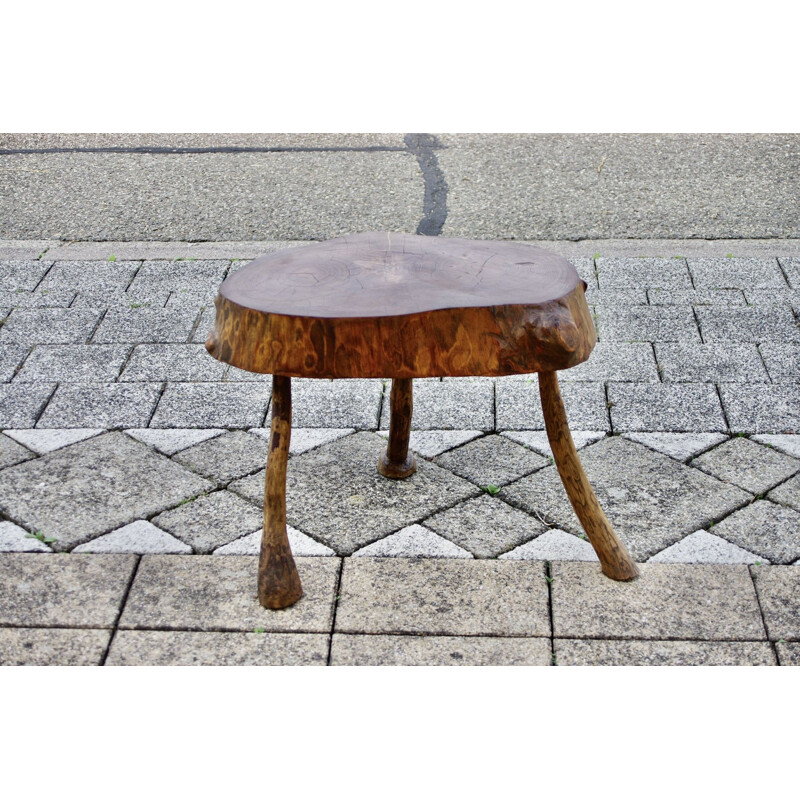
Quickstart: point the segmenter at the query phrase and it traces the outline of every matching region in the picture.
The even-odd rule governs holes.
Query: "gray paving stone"
[[[30,346],[23,344],[14,344],[8,343],[0,347],[0,381],[7,382],[13,378],[17,370],[24,360],[30,350]]]
[[[57,539],[53,549],[63,550],[135,520],[145,518],[212,487],[208,482],[121,433],[113,432],[69,446],[27,462],[8,468],[0,473],[0,504],[7,515],[29,529]]]
[[[483,432],[476,430],[430,430],[426,431],[412,430],[410,434],[409,448],[414,452],[427,458],[432,458],[470,441],[480,436]],[[381,435],[388,438],[388,431],[379,431]]]
[[[116,379],[130,351],[130,347],[125,345],[108,346],[104,345],[82,345],[38,345],[33,348],[24,365],[15,378],[15,382],[48,381],[53,382],[84,383],[111,382]]]
[[[502,559],[528,560],[547,560],[598,561],[597,555],[588,540],[557,529],[553,529],[545,532],[534,539],[498,557]]]
[[[349,554],[362,547],[406,526],[420,521],[431,514],[458,501],[482,493],[474,485],[423,459],[418,460],[416,473],[405,480],[388,480],[377,472],[376,462],[386,443],[376,433],[363,432],[349,436],[290,459],[287,474],[287,520],[293,525],[332,547],[340,554]],[[264,475],[262,471],[230,484],[229,488],[259,506],[263,505]]]
[[[718,289],[730,288],[741,289],[772,288],[786,288],[786,282],[776,259],[736,258],[689,258],[688,263],[695,287]]]
[[[800,383],[800,344],[765,342],[758,346],[772,381],[778,383]]]
[[[214,306],[207,306],[201,313],[195,329],[194,335],[191,340],[194,343],[204,344],[207,340],[212,329],[213,329],[216,317],[216,310]]]
[[[136,557],[132,555],[60,555],[44,556],[33,553],[6,553],[0,557],[0,626],[41,627],[108,628],[113,626],[118,614],[136,563]]]
[[[559,666],[773,666],[776,662],[771,646],[765,642],[651,641],[554,639],[556,662]]]
[[[78,292],[71,306],[75,308],[107,308],[117,311],[128,311],[140,309],[163,309],[170,295],[165,292],[151,292],[145,293],[124,291],[115,286],[105,289],[92,289]]]
[[[745,290],[744,293],[747,306],[761,306],[769,308],[773,308],[781,306],[787,306],[797,308],[800,304],[800,290],[784,289],[760,289],[756,290]]]
[[[789,506],[800,512],[800,475],[795,477],[771,491],[768,495],[768,499]]]
[[[332,626],[335,589],[340,568],[339,558],[297,558],[296,562],[305,595],[293,606],[279,610],[264,609],[259,603],[257,596],[257,558],[252,556],[180,556],[152,555],[143,556],[119,623],[120,629],[207,630],[253,632],[255,628],[263,628],[265,632],[295,632],[328,633]]]
[[[205,242],[163,241],[69,242],[52,248],[51,259],[72,259],[107,260],[112,254],[122,260],[136,259],[155,260],[205,259],[209,260],[230,259],[239,260],[245,263],[267,253],[293,246],[308,244],[307,241],[211,241]]]
[[[110,290],[124,291],[129,285],[140,266],[140,261],[59,261],[55,262],[38,287],[39,289],[84,291],[99,290],[106,291]]]
[[[383,390],[382,380],[376,379],[334,380],[296,379],[292,381],[292,405],[293,423],[300,427],[319,427],[369,429],[375,430],[378,426],[378,418]]]
[[[662,379],[665,383],[674,382],[734,382],[738,383],[769,382],[770,378],[766,371],[757,347],[755,343],[727,343],[715,342],[710,344],[688,343],[655,343],[656,356]]]
[[[608,397],[611,404],[611,418],[615,432],[635,431],[648,432],[662,431],[667,432],[693,432],[726,431],[727,427],[715,386],[711,384],[683,383],[679,384],[656,384],[608,383]]]
[[[753,440],[757,441],[772,447],[780,451],[800,459],[800,435],[777,435],[766,434],[753,436]]]
[[[172,382],[185,381],[220,381],[226,370],[226,365],[214,359],[208,354],[203,345],[191,344],[143,344],[136,346],[119,380],[124,381],[168,381]]]
[[[648,290],[647,294],[649,303],[656,306],[667,305],[716,306],[745,306],[745,297],[742,291],[738,289],[723,289],[719,290],[711,289],[685,290],[656,288]]]
[[[789,307],[767,308],[753,306],[745,308],[722,308],[698,307],[696,311],[704,342],[719,341],[732,342],[736,341],[763,342],[774,340],[782,343],[791,342],[800,342],[800,329],[792,311]]]
[[[204,293],[210,291],[216,294],[217,288],[223,280],[231,262],[227,260],[206,260],[144,261],[129,288],[130,291],[168,291],[174,293]]]
[[[726,384],[719,387],[721,397],[727,419],[732,432],[792,434],[800,432],[800,385],[791,384],[766,386]]]
[[[160,396],[162,383],[116,384],[82,383],[78,384],[60,384],[37,423],[37,428],[84,428],[100,426],[106,428],[129,428],[145,427],[150,420]],[[19,384],[21,387],[37,386],[41,384]]]
[[[800,558],[800,514],[792,509],[764,500],[759,500],[730,515],[714,526],[713,532],[736,545],[764,557],[774,564],[788,564]]]
[[[155,428],[213,428],[217,427],[248,428],[262,425],[270,400],[270,387],[266,385],[239,382],[218,384],[168,383],[149,425]]]
[[[648,447],[678,460],[685,462],[691,457],[727,439],[726,435],[719,433],[625,433],[623,438],[643,444]]]
[[[109,533],[103,535],[75,548],[72,552],[79,553],[134,553],[138,554],[155,553],[170,553],[175,554],[192,552],[192,548],[149,522],[145,520],[138,520]]]
[[[68,307],[76,297],[76,293],[71,290],[52,290],[46,289],[38,291],[28,291],[20,289],[14,291],[3,289],[0,293],[0,307],[7,308],[27,308]]]
[[[12,342],[26,345],[45,344],[84,344],[90,338],[101,316],[100,312],[90,309],[52,308],[44,308],[26,309],[15,309],[0,329],[0,344],[5,345]]]
[[[271,383],[272,376],[270,374],[249,372],[232,366],[228,366],[223,381],[245,381],[266,383]]]
[[[0,521],[0,552],[52,552],[51,548],[39,539],[35,538],[24,529],[8,521]]]
[[[190,308],[175,309],[142,307],[138,308],[109,309],[93,338],[94,343],[118,342],[177,343],[187,342],[200,312],[196,309]]]
[[[800,566],[755,566],[750,567],[770,640],[784,639],[788,641],[800,641]]]
[[[4,432],[37,454],[41,455],[98,435],[104,432],[104,429],[65,429],[61,430],[55,429],[51,430],[43,429],[20,429],[16,430],[8,429]]]
[[[736,437],[690,461],[691,465],[724,481],[732,483],[754,494],[761,494],[800,470],[800,461],[742,437]]]
[[[34,291],[53,262],[32,260],[26,261],[12,261],[0,261],[0,284],[9,291],[20,289],[24,291]]]
[[[434,462],[482,487],[490,485],[501,486],[549,464],[549,460],[513,442],[508,437],[490,435],[471,442],[437,457]]]
[[[556,638],[668,640],[717,640],[740,641],[767,639],[748,567],[743,565],[655,564],[640,564],[640,578],[629,582],[619,582],[607,578],[596,564],[560,561],[551,563],[553,631]]]
[[[601,257],[596,259],[597,273],[600,287],[626,289],[635,287],[648,288],[678,288],[691,289],[692,285],[686,260],[681,258],[611,258]]]
[[[796,642],[777,642],[775,645],[778,656],[779,662],[781,666],[800,666],[800,643]]]
[[[331,664],[338,666],[549,666],[551,662],[550,641],[546,638],[519,638],[515,637],[354,635],[335,633],[332,641]]]
[[[167,455],[172,455],[191,446],[220,435],[226,431],[221,429],[128,429],[125,433]]]
[[[575,268],[582,280],[586,281],[588,285],[587,291],[590,291],[598,286],[595,265],[593,257],[586,257],[574,256],[567,259]],[[538,243],[530,243],[536,247]]]
[[[56,384],[46,383],[48,384],[39,383],[35,384],[0,385],[0,428],[24,428],[33,427],[40,415],[45,405],[54,392]]]
[[[208,553],[261,526],[263,519],[263,512],[231,492],[225,491],[217,491],[188,501],[153,518],[152,522],[157,526],[171,533],[200,553]]]
[[[515,431],[507,430],[500,434],[522,445],[531,449],[552,460],[553,456],[546,431]],[[571,436],[577,450],[606,437],[606,431],[589,431],[571,430]]]
[[[442,537],[422,525],[414,524],[354,552],[353,557],[403,557],[407,558],[420,557],[445,558],[474,558],[473,554]]]
[[[598,338],[603,341],[639,342],[646,341],[701,341],[696,321],[691,307],[677,306],[634,306],[630,307],[596,306],[596,314]]]
[[[470,499],[437,513],[425,520],[425,525],[479,558],[493,558],[512,549],[544,532],[546,527],[543,523],[494,497],[486,495]]]
[[[120,666],[326,666],[329,642],[329,634],[244,633],[180,631],[144,631],[125,630],[117,632],[105,664]]]
[[[586,301],[590,306],[599,305],[610,307],[625,307],[635,305],[648,305],[647,290],[644,288],[628,289],[614,288],[593,288],[591,287],[586,290],[585,295]]]
[[[417,429],[476,429],[485,431],[494,430],[494,381],[490,378],[473,378],[447,381],[429,380],[414,380],[413,385],[413,403],[412,426]],[[391,383],[387,382],[380,426],[385,429],[389,428],[390,408],[389,396]]]
[[[234,431],[203,442],[184,450],[175,456],[174,460],[209,478],[225,483],[264,468],[268,453],[268,444],[264,439],[241,431]]]
[[[796,258],[788,257],[783,257],[778,259],[779,263],[783,270],[790,286],[795,289],[800,289],[800,257]]]
[[[0,666],[101,666],[112,632],[109,630],[92,630],[45,628],[0,628]]]
[[[310,428],[297,428],[293,426],[291,431],[290,442],[290,455],[297,455],[355,432],[354,428],[336,428],[332,429]],[[249,429],[249,433],[253,434],[268,442],[271,436],[271,427]],[[269,420],[265,420],[268,425]]]
[[[485,635],[547,637],[550,633],[547,586],[543,563],[458,559],[381,559],[359,558],[345,560],[341,581],[335,627],[336,633],[365,633],[370,634],[417,633],[463,636]]]
[[[659,382],[652,346],[645,342],[629,344],[609,341],[602,341],[597,344],[588,360],[577,366],[559,373],[559,380],[565,383],[571,381],[604,381],[609,380],[620,381]]]
[[[0,241],[0,259],[4,260],[27,259],[36,259],[43,255],[50,248],[57,247],[60,243],[56,240],[13,240],[5,239]]]
[[[7,436],[0,434],[0,469],[16,464],[34,457],[34,453]]]
[[[335,551],[287,524],[287,534],[290,546],[294,557],[319,556],[335,556]],[[259,555],[262,536],[262,528],[255,531],[214,550],[214,555]]]
[[[707,531],[699,530],[648,559],[648,563],[707,563],[728,564],[741,563],[748,564],[769,562],[761,556],[739,547]]]
[[[508,429],[517,431],[527,429],[544,430],[544,419],[542,414],[537,376],[525,380],[509,379],[497,379],[496,384],[496,422],[498,430]],[[579,430],[610,430],[604,385],[601,383],[563,382],[560,388],[570,427]]]
[[[610,437],[582,450],[581,461],[600,502],[612,525],[637,561],[645,559],[750,500],[751,494],[685,466],[670,458],[619,437]],[[571,533],[580,534],[584,532],[574,514],[555,467],[550,466],[501,490],[499,497]]]

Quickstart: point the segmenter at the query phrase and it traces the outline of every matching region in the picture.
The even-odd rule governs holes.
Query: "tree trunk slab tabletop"
[[[608,576],[621,581],[637,577],[637,568],[605,517],[583,471],[568,428],[555,372],[586,361],[597,340],[584,294],[586,287],[569,261],[540,248],[514,242],[480,241],[379,232],[359,234],[266,255],[237,270],[222,283],[216,301],[217,317],[205,346],[213,357],[244,370],[273,375],[272,427],[266,476],[264,533],[259,570],[259,598],[264,607],[281,608],[296,602],[303,593],[286,536],[285,483],[291,422],[291,377],[324,378],[392,378],[389,444],[377,466],[386,478],[403,479],[415,471],[415,461],[408,449],[413,404],[411,379],[424,377],[493,376],[538,372],[542,407],[555,461],[570,500]]]

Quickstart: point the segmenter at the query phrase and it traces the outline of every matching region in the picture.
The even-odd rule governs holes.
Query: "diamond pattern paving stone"
[[[19,444],[11,438],[6,435],[0,434],[0,469],[28,460],[34,457],[34,453]]]
[[[601,257],[596,260],[597,273],[600,287],[626,289],[633,287],[683,288],[691,289],[692,285],[686,261],[682,259],[654,258],[609,258]]]
[[[777,435],[765,434],[763,435],[757,435],[752,437],[754,440],[767,445],[796,458],[800,459],[800,435]]]
[[[205,384],[179,383],[167,384],[149,427],[162,428],[212,428],[217,427],[246,428],[260,426],[264,419],[270,400],[270,386],[260,384],[241,382],[237,383]]]
[[[776,488],[767,495],[769,499],[785,505],[790,506],[800,512],[800,474]]]
[[[196,552],[207,553],[242,536],[244,532],[252,531],[261,525],[263,517],[262,511],[230,492],[218,491],[181,504],[176,508],[165,512],[153,518],[153,523],[159,527],[172,533],[182,541],[188,543]]]
[[[287,477],[287,520],[293,525],[332,547],[340,554],[350,554],[361,547],[467,497],[480,494],[480,489],[445,470],[422,459],[418,461],[416,474],[404,480],[388,480],[377,472],[376,465],[379,454],[387,445],[376,433],[360,432],[290,459]],[[230,484],[229,488],[255,503],[263,505],[264,471]]]
[[[116,635],[108,656],[106,665],[130,666],[325,666],[327,661],[329,638],[328,634],[246,633],[178,631],[143,631],[123,630]]]
[[[52,261],[2,261],[0,265],[0,284],[9,290],[21,289],[25,291],[31,291],[35,289],[51,265]]]
[[[547,434],[543,431],[511,431],[501,431],[502,435],[531,449],[550,459],[553,457]],[[580,449],[605,437],[606,431],[582,431],[570,430],[576,449]]]
[[[37,345],[26,360],[24,365],[15,378],[15,382],[37,381],[86,382],[115,381],[130,351],[130,346],[82,345]]]
[[[704,341],[738,341],[761,342],[773,340],[783,343],[788,342],[800,342],[800,330],[791,309],[787,307],[767,308],[758,307],[738,308],[709,308],[697,307],[696,312]]]
[[[33,427],[57,385],[56,384],[34,384],[0,385],[0,428],[24,428]]]
[[[721,442],[725,441],[727,437],[720,433],[623,433],[623,438],[643,444],[649,448],[665,454],[680,461],[685,461],[691,457]]]
[[[536,538],[498,557],[502,559],[525,560],[561,560],[584,561],[598,561],[597,555],[589,542],[574,535],[557,529],[553,529],[545,532]]]
[[[100,426],[106,428],[133,428],[146,426],[159,399],[162,384],[147,383],[143,384],[60,384],[37,423],[37,428],[84,428]]]
[[[113,626],[118,614],[136,563],[136,557],[132,555],[65,555],[42,556],[38,554],[10,553],[0,556],[0,625],[30,627],[59,627],[96,628]]]
[[[709,344],[687,343],[655,343],[655,351],[663,382],[769,382],[769,378],[755,343],[722,343],[717,342]]]
[[[378,417],[383,391],[383,382],[378,379],[345,379],[341,380],[295,379],[292,382],[292,404],[293,423],[300,427],[315,427],[373,429],[378,428]]]
[[[208,354],[203,345],[193,344],[142,344],[135,347],[128,363],[120,377],[120,381],[216,381],[221,380],[226,370],[226,365],[214,359]]]
[[[435,463],[481,486],[493,485],[500,486],[550,464],[549,460],[528,449],[513,442],[508,438],[496,435],[491,435],[476,440],[456,449],[450,451],[436,458]]]
[[[30,350],[30,346],[25,344],[14,344],[4,343],[0,350],[0,381],[5,382],[11,381],[19,367]]]
[[[535,375],[528,379],[497,379],[496,384],[496,416],[498,429],[521,430],[525,429],[544,430],[544,422],[539,395],[538,380]],[[579,383],[563,382],[560,388],[570,428],[578,430],[610,430],[604,385],[600,383]]]
[[[242,431],[234,431],[190,447],[175,456],[174,460],[209,478],[225,483],[253,472],[264,467],[268,453],[268,444],[264,439]]]
[[[474,558],[471,553],[421,525],[416,524],[407,527],[378,541],[364,547],[354,553],[353,557],[395,557]]]
[[[287,534],[292,552],[295,557],[306,556],[335,556],[334,550],[318,542],[295,528],[287,525]],[[214,550],[214,555],[259,555],[262,536],[262,528],[255,531]]]
[[[762,288],[786,288],[786,282],[776,259],[736,258],[689,258],[688,263],[694,284],[698,288],[722,289],[727,288],[751,289]]]
[[[658,431],[691,432],[726,431],[727,427],[715,386],[711,384],[652,384],[608,383],[608,396],[611,407],[611,418],[615,432],[636,431],[651,432]]]
[[[297,558],[296,562],[305,595],[292,607],[280,610],[269,610],[260,606],[257,595],[257,558],[250,556],[179,556],[153,555],[143,556],[119,623],[120,629],[219,630],[253,632],[254,628],[262,628],[267,632],[291,632],[327,633],[332,627],[335,590],[341,562],[339,558]]]
[[[770,640],[784,639],[790,641],[800,641],[800,566],[755,566],[750,567]]]
[[[125,431],[128,435],[153,447],[166,455],[172,455],[191,446],[207,440],[224,433],[224,429],[205,429],[130,429]]]
[[[719,387],[720,395],[731,430],[735,432],[793,434],[800,432],[800,384],[789,384],[765,386],[751,385],[747,386],[727,384]]]
[[[140,266],[140,261],[118,261],[114,262],[102,261],[60,261],[55,263],[39,285],[38,289],[69,289],[77,291],[95,289],[107,290],[113,288],[121,291],[127,288]]]
[[[700,530],[691,534],[684,539],[660,552],[648,560],[648,563],[707,563],[730,564],[740,563],[749,564],[758,562],[769,563],[766,559],[756,554],[732,544],[726,540],[707,531]]]
[[[121,433],[114,432],[68,446],[33,460],[0,471],[0,505],[8,515],[29,529],[57,539],[54,549],[63,550],[130,522],[152,515],[186,498],[211,488],[208,482]]]
[[[192,553],[192,548],[169,534],[161,530],[146,520],[138,520],[108,534],[101,536],[75,548],[72,552],[101,553],[135,553],[139,554],[152,553]]]
[[[692,308],[680,306],[635,306],[626,308],[618,306],[597,307],[597,326],[598,338],[604,341],[638,342],[647,341],[701,341]]]
[[[0,521],[0,552],[52,552],[51,548],[46,544],[38,539],[31,536],[29,532],[11,522],[5,521]]]
[[[736,437],[697,457],[690,462],[692,466],[720,479],[734,484],[754,494],[761,494],[782,481],[800,471],[800,461],[742,437]]]
[[[692,641],[649,641],[554,639],[555,662],[561,666],[775,666],[775,656],[768,642],[714,642]]]
[[[9,666],[98,666],[102,663],[112,632],[111,630],[93,630],[41,628],[0,628],[0,665]]]
[[[488,378],[459,379],[445,381],[431,380],[415,380],[413,384],[413,403],[412,426],[418,429],[476,429],[488,431],[494,429],[494,381]],[[386,397],[381,418],[381,427],[388,430],[390,415],[390,405],[389,401],[390,383],[386,385]]]
[[[86,309],[42,308],[44,309],[17,309],[13,311],[0,329],[0,343],[4,346],[10,342],[30,345],[41,344],[84,344],[92,334],[100,318],[100,311]]]
[[[332,637],[331,664],[335,666],[359,665],[376,666],[548,666],[552,663],[549,638],[437,636],[354,635],[337,633]]]
[[[777,383],[793,383],[800,382],[800,345],[788,343],[764,342],[759,347],[771,379]]]
[[[434,515],[425,520],[425,525],[479,558],[492,558],[517,546],[543,532],[547,528],[542,522],[493,497],[485,495],[458,504]]]
[[[290,441],[290,455],[297,455],[355,432],[354,428],[335,428],[331,429],[309,428],[298,428],[292,427]],[[250,429],[249,433],[257,435],[268,442],[271,435],[270,427]]]
[[[105,431],[101,428],[89,428],[85,429],[66,429],[62,430],[54,429],[6,429],[5,434],[18,441],[37,454],[41,455],[98,435]]]
[[[784,564],[793,562],[800,557],[800,513],[790,509],[765,500],[759,500],[729,516],[714,526],[714,533],[739,546],[765,557],[774,564]]]
[[[438,430],[418,431],[412,430],[410,434],[409,448],[414,452],[426,458],[433,458],[438,455],[466,443],[480,436],[483,432],[476,430]],[[383,437],[388,439],[388,430],[379,431]]]
[[[464,636],[492,635],[545,637],[550,635],[547,583],[543,563],[458,559],[389,559],[355,558],[345,560],[340,587],[335,629],[336,633],[363,633],[376,634],[407,633]]]
[[[748,493],[620,437],[611,437],[581,450],[581,461],[601,504],[613,526],[636,560],[644,560],[692,532],[749,501],[752,497]],[[541,516],[568,532],[579,534],[584,533],[566,495],[555,467],[551,466],[502,489],[499,496],[514,505]]]
[[[766,635],[754,589],[747,567],[743,565],[640,564],[640,576],[636,581],[618,582],[605,577],[597,564],[559,561],[551,563],[553,631],[556,638],[625,639],[685,639],[742,641],[766,639]]]

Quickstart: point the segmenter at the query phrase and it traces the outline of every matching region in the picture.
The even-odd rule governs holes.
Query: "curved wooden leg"
[[[416,472],[416,460],[413,454],[408,449],[413,406],[412,379],[393,379],[392,384],[390,401],[391,405],[390,414],[389,442],[385,453],[381,454],[378,461],[378,472],[388,478],[397,479],[405,478]]]
[[[264,523],[258,574],[258,593],[261,606],[272,609],[280,609],[293,605],[303,594],[301,584],[289,543],[286,528],[286,511],[285,498],[287,465],[291,430],[291,381],[289,377],[274,375],[273,382],[270,443],[266,469],[264,515]]]
[[[554,456],[555,462],[568,497],[600,561],[603,573],[614,580],[624,581],[636,578],[639,572],[627,550],[618,538],[606,517],[590,485],[579,459],[570,432],[555,372],[540,372],[538,376],[541,401],[548,437]]]

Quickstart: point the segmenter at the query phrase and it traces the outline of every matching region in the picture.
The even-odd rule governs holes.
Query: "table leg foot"
[[[286,608],[297,602],[303,594],[301,583],[292,554],[286,528],[286,505],[285,500],[286,476],[291,430],[291,378],[275,375],[273,381],[271,431],[265,483],[264,523],[258,571],[258,593],[261,606],[272,609]]]
[[[389,441],[386,451],[379,457],[377,467],[380,474],[390,479],[401,479],[411,476],[416,470],[416,458],[408,449],[413,407],[412,379],[393,379],[390,400],[390,418]]]
[[[560,477],[573,508],[599,558],[603,573],[614,580],[625,581],[636,578],[639,574],[638,568],[625,547],[615,533],[600,505],[583,469],[571,436],[555,372],[539,372],[538,377],[542,406],[548,437]]]

